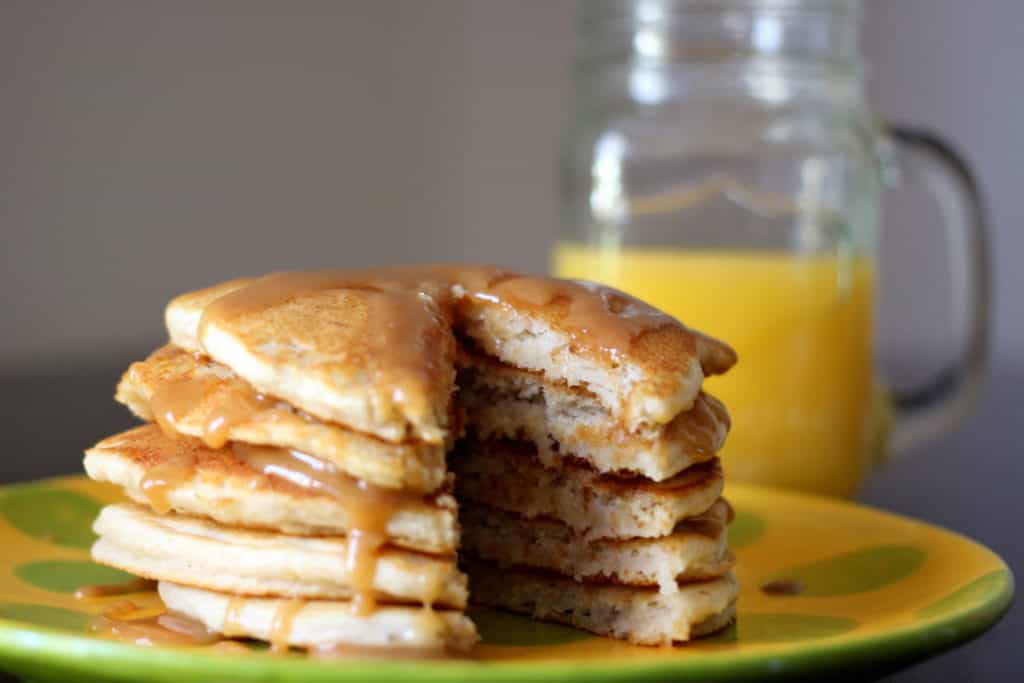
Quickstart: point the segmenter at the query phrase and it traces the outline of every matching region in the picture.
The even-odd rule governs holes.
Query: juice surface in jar
[[[670,313],[685,324],[729,343],[739,354],[739,363],[724,376],[707,378],[704,389],[724,402],[734,423],[722,454],[730,478],[849,496],[856,492],[870,464],[873,386],[872,320],[874,265],[870,258],[835,253],[805,255],[792,252],[630,247],[612,249],[564,243],[554,250],[554,270],[558,276],[593,280],[617,287]]]

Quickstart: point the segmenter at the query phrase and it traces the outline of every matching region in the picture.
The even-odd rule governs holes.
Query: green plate
[[[258,649],[242,653],[196,648],[140,647],[91,636],[89,619],[120,597],[79,601],[72,595],[78,585],[122,581],[125,575],[89,562],[88,547],[94,538],[89,526],[102,504],[121,498],[115,490],[77,476],[0,488],[0,668],[39,680],[139,680],[176,682],[253,681],[631,681],[661,679],[723,681],[882,672],[917,661],[976,637],[994,624],[1011,604],[1014,577],[1003,561],[987,549],[963,537],[929,525],[852,504],[730,483],[728,494],[738,513],[730,532],[741,587],[738,624],[715,636],[676,648],[639,647],[491,610],[471,610],[484,639],[470,658],[426,661],[316,661],[300,654],[276,655]],[[766,595],[759,587],[777,579],[795,579],[804,586],[800,595]],[[158,609],[157,596],[147,593],[130,596],[137,604]]]

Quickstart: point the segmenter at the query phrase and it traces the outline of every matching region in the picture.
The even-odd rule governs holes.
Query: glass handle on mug
[[[887,446],[897,455],[952,429],[966,416],[977,401],[987,368],[990,306],[990,284],[988,228],[985,210],[975,177],[967,163],[938,135],[910,126],[891,124],[887,129],[894,164],[899,176],[921,186],[938,204],[945,224],[946,246],[952,280],[951,301],[960,342],[956,357],[925,383],[909,389],[894,390],[891,396],[892,423]]]

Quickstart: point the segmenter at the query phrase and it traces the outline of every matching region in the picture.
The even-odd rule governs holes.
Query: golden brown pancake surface
[[[133,363],[124,374],[118,386],[116,397],[142,419],[159,423],[167,431],[200,438],[214,449],[230,441],[297,449],[331,463],[352,476],[379,486],[428,492],[442,486],[445,476],[444,445],[419,442],[393,443],[313,417],[276,398],[259,393],[229,368],[208,358],[171,346],[166,346],[156,351],[143,361]]]
[[[619,291],[590,283],[531,276],[496,268],[473,266],[417,266],[374,270],[276,274],[249,281],[236,281],[180,296],[169,304],[166,317],[173,342],[184,348],[203,351],[228,366],[260,390],[278,396],[319,417],[398,441],[411,434],[439,444],[445,433],[454,349],[450,326],[499,360],[593,392],[631,430],[667,422],[693,405],[704,375],[725,372],[736,360],[729,346],[689,329],[675,319]]]
[[[129,498],[149,506],[157,505],[182,514],[209,518],[226,525],[262,529],[271,529],[298,535],[345,535],[355,522],[355,511],[337,496],[256,469],[232,444],[216,450],[191,437],[170,438],[154,425],[146,425],[107,438],[86,452],[85,469],[92,479],[122,486]],[[454,553],[458,537],[455,500],[447,492],[428,495],[413,494],[399,500],[387,524],[388,539],[400,547],[445,554]],[[154,501],[153,488],[146,489],[147,480],[160,483],[161,478],[167,480]]]

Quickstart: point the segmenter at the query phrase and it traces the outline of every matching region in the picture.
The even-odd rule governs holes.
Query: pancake
[[[721,498],[704,514],[679,524],[671,535],[655,538],[587,542],[561,522],[545,519],[528,520],[484,505],[465,503],[460,507],[460,522],[462,526],[461,552],[489,561],[501,567],[529,567],[553,571],[580,581],[605,581],[634,586],[659,586],[662,593],[675,593],[679,583],[719,577],[730,569],[735,562],[728,548],[726,527],[731,511],[727,503]]]
[[[465,411],[470,431],[478,438],[524,439],[533,442],[544,465],[554,468],[566,456],[585,461],[599,472],[638,474],[661,482],[694,464],[711,459],[723,444],[730,425],[729,417],[721,403],[701,392],[691,409],[678,415],[670,422],[633,433],[624,429],[591,392],[559,382],[549,382],[540,374],[511,367],[477,354],[462,352],[459,356],[459,399]]]
[[[472,602],[529,615],[537,619],[561,623],[602,635],[630,641],[635,644],[655,645],[686,641],[722,629],[734,620],[738,586],[732,572],[714,580],[680,585],[677,592],[670,594],[661,593],[657,590],[605,584],[579,583],[569,578],[526,570],[508,570],[478,561],[469,561],[465,568],[470,577]]]
[[[241,595],[292,598],[348,600],[353,596],[351,571],[346,560],[349,539],[341,537],[310,538],[283,535],[279,533],[226,527],[204,519],[174,515],[158,515],[137,505],[120,504],[104,507],[92,528],[100,537],[92,549],[93,560],[146,578]],[[462,608],[466,602],[466,578],[456,569],[454,556],[438,557],[385,546],[377,557],[372,584],[377,602],[431,604]]]
[[[254,469],[248,458],[235,452],[239,445],[233,443],[217,451],[190,437],[170,438],[154,425],[147,425],[109,437],[87,451],[84,463],[87,474],[92,479],[122,486],[129,497],[137,502],[152,506],[154,493],[160,486],[144,490],[147,476],[166,471],[170,480],[160,493],[167,508],[185,515],[205,517],[228,526],[270,529],[290,534],[345,536],[351,527],[354,513],[352,503],[320,490]],[[396,546],[446,555],[454,552],[458,542],[455,500],[444,492],[432,495],[403,497],[395,506],[386,525],[387,538]]]
[[[365,617],[354,616],[349,602],[321,600],[302,602],[263,598],[249,598],[238,600],[232,606],[232,596],[225,594],[163,581],[158,584],[159,595],[169,610],[201,622],[210,630],[234,637],[248,637],[271,642],[278,646],[286,645],[314,649],[343,645],[372,648],[376,647],[440,652],[446,650],[460,652],[468,650],[479,638],[471,621],[459,611],[428,610],[418,607],[381,606],[372,614]]]
[[[251,284],[257,278],[237,278],[202,289],[183,294],[173,299],[165,308],[165,323],[171,343],[180,348],[200,354],[203,350],[199,342],[197,333],[204,309],[221,297]]]
[[[473,279],[462,277],[455,286],[459,301],[456,330],[473,341],[479,349],[509,365],[540,372],[550,381],[561,381],[590,390],[629,432],[668,422],[693,405],[705,376],[723,373],[736,362],[736,353],[724,343],[685,327],[682,323],[649,305],[618,290],[591,282],[529,276],[497,270],[484,279],[471,270]]]
[[[445,479],[445,449],[443,445],[418,442],[396,444],[316,419],[297,410],[287,403],[262,396],[226,366],[172,346],[166,346],[153,353],[144,361],[133,363],[120,380],[115,398],[143,420],[157,420],[165,430],[200,438],[213,447],[220,447],[229,440],[299,450],[331,463],[347,474],[379,486],[429,492],[441,486]]]
[[[694,466],[663,482],[598,474],[586,466],[565,462],[559,470],[544,468],[532,446],[523,442],[503,441],[463,443],[449,459],[449,467],[455,475],[456,495],[459,499],[489,505],[527,518],[546,517],[562,521],[589,541],[604,538],[653,538],[671,534],[680,521],[706,512],[721,495],[723,484],[722,470],[717,458]]]
[[[691,330],[677,320],[620,291],[592,283],[531,276],[496,268],[467,266],[416,266],[401,268],[310,273],[280,273],[249,281],[235,281],[178,297],[169,304],[166,318],[172,341],[183,349],[205,352],[263,392],[282,398],[313,415],[394,441],[411,436],[439,444],[446,433],[447,401],[452,386],[453,332],[504,363],[542,373],[549,380],[587,388],[629,432],[668,422],[694,405],[704,376],[724,372],[736,362],[735,352],[723,343]]]
[[[310,414],[396,443],[412,438],[441,445],[447,436],[450,398],[453,388],[455,343],[450,327],[436,301],[415,291],[367,287],[362,279],[314,273],[285,273],[248,281],[240,281],[180,296],[169,303],[166,318],[171,338],[180,348],[203,352],[228,367],[259,391],[281,399]]]

